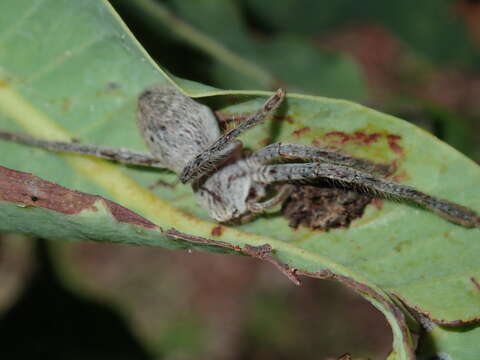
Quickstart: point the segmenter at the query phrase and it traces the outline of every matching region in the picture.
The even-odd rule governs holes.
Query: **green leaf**
[[[347,285],[359,292],[384,313],[393,330],[396,359],[412,359],[409,334],[387,294],[395,294],[410,306],[438,321],[475,321],[480,316],[478,290],[472,280],[480,276],[477,256],[480,246],[478,229],[466,229],[448,222],[428,212],[405,204],[385,201],[381,207],[369,206],[363,216],[346,229],[317,232],[302,228],[295,231],[281,215],[267,216],[235,228],[222,227],[221,236],[215,236],[217,227],[196,204],[189,186],[177,185],[174,190],[160,187],[154,195],[145,188],[159,179],[172,182],[174,176],[165,172],[123,166],[80,156],[54,154],[38,149],[0,142],[1,165],[18,170],[31,172],[55,183],[85,192],[102,195],[138,213],[157,225],[198,236],[211,237],[237,246],[270,244],[275,251],[275,257],[294,268],[310,272],[328,269]],[[235,113],[256,110],[261,104],[267,93],[250,91],[223,91],[169,76],[158,68],[133,38],[107,3],[99,1],[37,0],[0,4],[0,128],[26,132],[41,138],[64,140],[74,138],[86,143],[146,150],[135,128],[135,105],[138,94],[152,83],[174,82],[192,96],[205,97],[212,103],[222,104],[222,111]],[[381,162],[396,162],[399,166],[397,174],[404,182],[432,194],[480,210],[476,186],[480,179],[479,167],[450,147],[423,131],[398,119],[346,101],[290,93],[286,105],[276,119],[250,131],[243,139],[249,148],[260,148],[266,139],[305,144],[321,144],[335,146],[348,153]],[[94,208],[70,215],[32,204],[23,207],[0,200],[0,230],[54,238],[111,241],[176,248],[190,246],[165,236],[158,230],[135,223],[120,223],[103,201],[96,200]],[[446,352],[454,359],[459,347],[450,346],[449,337],[432,333],[436,351]],[[475,348],[480,341],[471,341],[478,334],[470,328],[463,328],[466,347]],[[373,135],[374,141],[364,141],[365,136]]]

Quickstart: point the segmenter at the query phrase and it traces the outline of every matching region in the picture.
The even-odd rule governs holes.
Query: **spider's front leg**
[[[411,187],[387,180],[359,170],[340,165],[324,163],[297,163],[293,164],[289,164],[267,165],[259,167],[257,172],[253,173],[252,177],[254,181],[265,184],[269,184],[281,182],[291,183],[304,181],[308,182],[312,182],[320,178],[326,178],[340,183],[358,188],[365,189],[373,194],[385,197],[390,197],[407,202],[411,202],[427,209],[452,222],[467,227],[480,227],[480,216],[473,211],[463,206],[425,194]]]
[[[150,154],[129,149],[123,148],[114,148],[102,146],[88,145],[75,142],[50,141],[36,138],[22,134],[0,130],[0,139],[40,148],[55,152],[72,153],[92,156],[131,165],[135,165],[162,168],[166,168],[159,159]]]
[[[266,101],[262,108],[252,114],[238,126],[228,131],[220,137],[210,146],[187,163],[179,177],[182,183],[187,183],[192,182],[199,178],[203,175],[211,171],[237,148],[236,143],[240,143],[235,139],[242,133],[260,123],[283,102],[285,91],[280,88],[275,94]]]

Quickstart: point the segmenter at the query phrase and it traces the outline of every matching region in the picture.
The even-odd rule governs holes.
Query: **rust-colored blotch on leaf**
[[[95,204],[98,201],[102,201],[117,221],[123,223],[129,223],[149,228],[157,228],[157,226],[149,221],[129,210],[115,203],[101,197],[80,192],[68,189],[52,182],[44,180],[32,174],[9,169],[5,167],[0,166],[0,201],[15,203],[30,207],[40,207],[60,213],[68,215],[75,215],[84,210],[97,211]]]

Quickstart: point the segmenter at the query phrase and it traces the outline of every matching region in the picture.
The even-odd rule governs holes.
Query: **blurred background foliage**
[[[384,359],[391,346],[390,330],[383,317],[364,300],[335,283],[307,280],[301,288],[294,287],[272,269],[248,258],[209,254],[191,254],[151,248],[124,247],[110,244],[33,242],[5,235],[0,242],[0,336],[3,354],[9,354],[9,359],[39,358],[65,359],[334,359],[347,351],[355,358]],[[234,89],[274,89],[280,85],[291,91],[353,100],[410,121],[430,131],[476,161],[480,159],[479,129],[480,100],[480,0],[404,0],[400,1],[310,0],[111,0],[112,4],[137,38],[157,62],[176,75],[221,88]]]

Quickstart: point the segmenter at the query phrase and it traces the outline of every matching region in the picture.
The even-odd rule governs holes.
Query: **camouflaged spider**
[[[212,218],[220,222],[229,222],[234,220],[249,221],[252,217],[280,203],[290,194],[291,188],[288,184],[299,182],[312,182],[320,178],[330,179],[343,185],[359,187],[384,197],[391,197],[419,205],[454,223],[468,227],[480,227],[479,216],[470,209],[426,194],[412,188],[381,177],[381,165],[326,149],[293,144],[273,143],[246,156],[242,151],[242,143],[235,139],[246,130],[260,123],[282,103],[285,93],[281,89],[268,99],[261,108],[249,116],[235,128],[221,134],[218,122],[211,109],[182,94],[172,86],[161,85],[149,88],[139,96],[137,120],[141,134],[151,153],[144,153],[123,148],[118,149],[74,143],[47,141],[7,132],[0,132],[0,138],[47,149],[52,151],[69,152],[90,155],[129,164],[163,168],[168,169],[176,173],[182,183],[191,183],[199,203]],[[283,184],[279,191],[269,199],[264,201],[270,184]],[[287,159],[289,163],[280,163]]]

